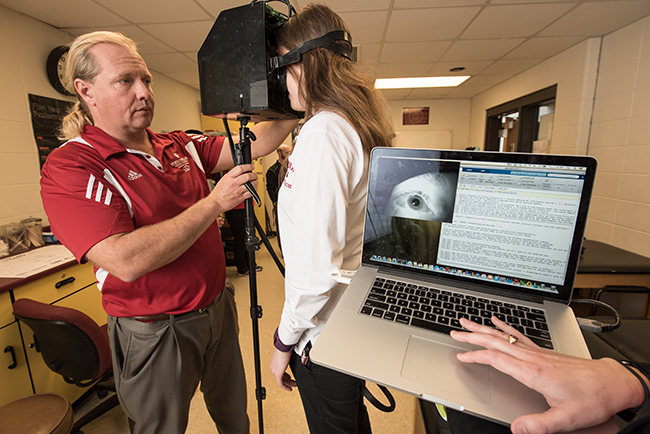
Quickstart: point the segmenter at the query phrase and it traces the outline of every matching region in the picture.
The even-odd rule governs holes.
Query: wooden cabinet
[[[101,294],[97,287],[91,264],[75,264],[71,266],[14,288],[10,291],[0,295],[9,297],[9,292],[13,293],[13,299],[28,298],[45,303],[74,308],[84,312],[101,325],[105,324],[107,320],[101,304]],[[74,402],[86,389],[66,383],[61,376],[51,371],[46,365],[40,353],[36,351],[32,331],[26,324],[13,322],[18,339],[17,345],[22,360],[17,364],[30,367],[27,378],[29,386],[29,391],[22,390],[16,397],[13,392],[9,397],[8,388],[3,387],[0,393],[0,402],[8,402],[19,397],[34,393],[57,393],[66,397],[70,402]],[[5,319],[6,311],[11,315],[11,307],[9,301],[9,307],[0,311],[0,320]],[[12,373],[12,381],[19,382],[19,374]],[[0,377],[3,385],[5,384],[4,377]],[[22,341],[19,339],[22,332]]]
[[[0,293],[0,348],[4,351],[0,359],[0,384],[2,384],[0,395],[0,406],[4,405],[14,400],[32,393],[32,386],[23,348],[23,344],[20,333],[19,327],[12,314],[10,292]]]
[[[24,298],[28,298],[49,304],[55,304],[60,300],[71,295],[80,290],[94,284],[96,280],[90,263],[80,265],[76,264],[63,270],[53,273],[29,283],[23,285],[13,290],[15,299]]]

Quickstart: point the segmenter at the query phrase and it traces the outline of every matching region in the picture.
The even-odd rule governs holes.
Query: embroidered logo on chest
[[[142,177],[143,175],[132,170],[130,170],[127,178],[129,182],[130,181],[133,181],[137,179]]]
[[[188,173],[191,169],[188,157],[180,157],[178,153],[174,153],[173,155],[178,159],[173,161],[169,164],[175,168],[179,168]]]

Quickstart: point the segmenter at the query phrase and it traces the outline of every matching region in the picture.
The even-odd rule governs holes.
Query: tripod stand
[[[258,304],[256,272],[255,252],[260,249],[259,241],[255,234],[256,227],[265,245],[271,254],[283,276],[284,268],[275,253],[259,223],[255,217],[253,200],[261,207],[261,200],[253,185],[248,181],[245,185],[253,197],[245,200],[245,230],[246,236],[245,243],[248,256],[249,274],[250,312],[252,323],[256,387],[255,392],[258,408],[258,417],[259,433],[264,434],[262,401],[266,398],[266,389],[262,386],[258,320],[263,316],[262,307]],[[250,147],[251,142],[257,139],[247,126],[251,117],[240,115],[237,118],[240,123],[239,138],[239,143],[235,144],[231,135],[227,119],[223,120],[230,146],[231,152],[235,166],[252,162]]]

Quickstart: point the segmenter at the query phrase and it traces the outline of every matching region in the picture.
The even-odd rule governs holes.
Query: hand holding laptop
[[[462,318],[461,325],[472,333],[452,331],[450,336],[455,340],[481,346],[487,349],[458,353],[457,358],[463,362],[490,365],[544,395],[551,408],[544,413],[520,416],[511,424],[512,433],[535,433],[562,432],[601,425],[599,432],[618,432],[618,428],[611,417],[622,410],[643,404],[644,392],[639,381],[624,367],[613,359],[606,358],[597,360],[579,358],[540,348],[516,330],[493,316],[492,320],[499,330],[480,325]],[[593,433],[595,428],[590,428],[588,432]]]

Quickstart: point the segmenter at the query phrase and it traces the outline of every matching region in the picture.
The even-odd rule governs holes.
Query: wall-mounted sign
[[[57,138],[59,129],[61,125],[63,117],[66,115],[68,110],[73,104],[72,102],[29,94],[29,100],[32,124],[40,161],[41,168],[52,150],[60,146],[63,142]]]
[[[405,107],[403,110],[403,125],[429,125],[429,107],[423,107],[409,108]]]

